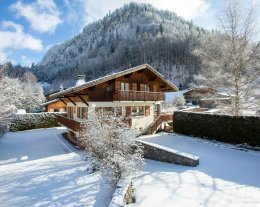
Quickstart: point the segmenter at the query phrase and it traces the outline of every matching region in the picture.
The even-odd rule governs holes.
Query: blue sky
[[[27,0],[0,0],[0,64],[8,60],[15,64],[19,64],[28,66],[34,63],[39,62],[46,52],[52,45],[65,41],[81,31],[83,27],[87,24],[103,17],[107,13],[126,4],[134,0],[55,0],[37,0],[33,1]],[[225,5],[226,0],[139,0],[135,0],[135,2],[150,3],[154,6],[161,9],[167,9],[174,12],[188,20],[192,20],[196,24],[208,29],[217,28],[217,23],[216,18]],[[241,0],[245,3],[259,3],[260,0]]]

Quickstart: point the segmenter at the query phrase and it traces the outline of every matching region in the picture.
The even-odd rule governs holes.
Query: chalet
[[[191,103],[194,105],[199,105],[200,107],[207,108],[214,108],[218,102],[229,104],[231,103],[231,96],[228,96],[230,95],[224,93],[220,93],[218,90],[208,87],[196,87],[194,88],[193,88],[184,93],[183,93],[186,103]]]
[[[51,99],[50,96],[51,95],[56,93],[60,91],[54,91],[56,92],[49,93],[45,95],[46,100],[49,100],[41,105],[41,106],[45,107],[45,111],[48,112],[65,112],[66,108],[66,103],[57,98],[55,99]]]
[[[146,64],[132,68],[116,73],[85,83],[84,76],[79,76],[75,86],[49,95],[48,100],[45,104],[48,111],[52,111],[56,108],[65,107],[65,111],[67,112],[67,116],[58,116],[58,120],[61,124],[66,126],[73,131],[77,131],[80,127],[75,123],[82,122],[97,113],[113,112],[118,113],[127,119],[130,125],[141,130],[147,130],[152,123],[160,116],[160,104],[165,98],[164,92],[173,92],[178,90],[177,87],[163,77],[160,73],[150,66]]]

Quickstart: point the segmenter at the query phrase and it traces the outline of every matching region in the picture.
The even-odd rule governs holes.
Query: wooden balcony
[[[58,123],[59,123],[64,126],[73,131],[74,132],[81,132],[85,126],[84,124],[87,122],[83,121],[80,121],[69,118],[65,116],[60,115],[56,115],[57,119]],[[132,119],[129,117],[125,117],[123,121],[126,124],[130,126],[132,125]]]
[[[75,132],[78,132],[82,131],[82,127],[84,122],[81,122],[67,117],[60,115],[58,115],[57,118],[58,123],[59,123],[64,126]]]
[[[113,95],[114,101],[162,101],[166,98],[165,97],[164,93],[160,92],[156,92],[142,91],[118,91],[114,92],[114,97]]]

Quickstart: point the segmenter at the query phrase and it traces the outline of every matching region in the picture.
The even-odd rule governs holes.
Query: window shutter
[[[115,90],[118,91],[120,90],[120,81],[115,81]]]
[[[145,115],[148,116],[150,115],[150,106],[145,106]]]
[[[137,83],[132,83],[132,89],[133,91],[137,91]]]
[[[126,115],[127,117],[131,116],[131,107],[129,106],[124,107],[126,108]]]
[[[140,91],[145,91],[145,84],[140,84]]]
[[[158,92],[156,85],[157,84],[153,84],[152,87],[153,91],[152,89],[153,92]]]
[[[82,110],[82,114],[83,112],[82,116],[83,114],[82,118],[87,119],[88,117],[88,108],[87,107],[83,107]]]
[[[77,107],[77,118],[81,118],[80,115],[80,107]]]

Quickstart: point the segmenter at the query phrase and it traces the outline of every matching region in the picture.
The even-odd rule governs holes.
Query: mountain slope
[[[183,84],[191,82],[193,74],[198,70],[198,60],[191,53],[193,46],[197,44],[199,39],[204,37],[208,32],[179,17],[174,13],[157,9],[148,4],[144,4],[130,3],[108,15],[102,19],[86,26],[80,34],[65,42],[54,46],[49,50],[41,61],[34,69],[35,72],[39,79],[58,85],[62,82],[66,86],[71,86],[74,82],[74,77],[78,74],[85,74],[87,80],[94,79],[109,73],[146,63],[157,69],[168,79],[172,81],[176,84],[182,83]]]

